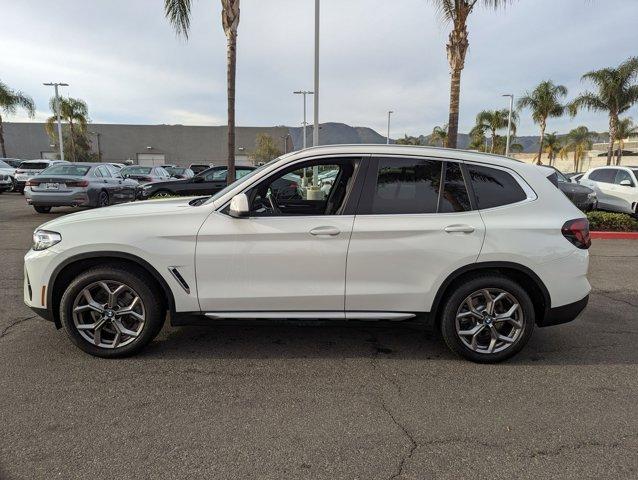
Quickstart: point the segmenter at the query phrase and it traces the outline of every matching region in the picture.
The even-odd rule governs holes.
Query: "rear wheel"
[[[162,299],[152,289],[152,280],[144,272],[135,270],[125,270],[120,267],[103,266],[92,269],[75,278],[67,288],[62,297],[60,307],[60,318],[66,332],[74,344],[91,355],[108,358],[116,358],[135,354],[152,341],[162,328],[165,316]]]
[[[105,207],[109,205],[109,196],[107,192],[105,191],[101,191],[98,197],[98,207]]]
[[[50,212],[52,207],[48,206],[34,206],[34,208],[36,212],[45,214]]]
[[[460,355],[475,362],[484,363],[498,362],[511,357],[521,350],[528,341],[533,331],[535,318],[534,307],[528,294],[519,284],[506,277],[495,275],[476,276],[465,282],[450,295],[444,305],[441,322],[441,330],[443,338],[450,349]]]
[[[12,192],[16,191],[16,182],[14,178],[12,177],[10,177],[11,182],[11,186],[8,192]]]
[[[167,190],[161,190],[157,192],[150,198],[165,198],[170,197],[174,195],[173,193]]]

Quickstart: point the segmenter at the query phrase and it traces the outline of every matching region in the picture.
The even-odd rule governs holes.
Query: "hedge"
[[[627,214],[598,211],[593,211],[586,214],[589,221],[591,231],[606,231],[629,232],[638,231],[638,220]]]

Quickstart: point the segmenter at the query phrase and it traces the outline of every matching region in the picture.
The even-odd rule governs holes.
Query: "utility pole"
[[[512,120],[513,104],[514,98],[513,94],[504,94],[503,97],[509,97],[510,100],[509,105],[508,129],[507,131],[506,148],[505,155],[509,157],[510,147],[511,128]]]
[[[388,111],[387,124],[387,131],[386,144],[390,144],[390,132],[391,114],[395,112],[391,110]]]
[[[307,148],[306,130],[307,122],[307,118],[306,114],[307,110],[306,97],[308,95],[313,95],[314,91],[300,90],[298,91],[294,91],[293,94],[303,95],[303,149]]]
[[[314,111],[313,140],[313,146],[319,146],[319,40],[320,18],[320,0],[315,0],[315,32],[314,55]]]
[[[56,111],[57,123],[58,137],[60,157],[61,160],[65,160],[64,155],[63,142],[61,122],[60,111],[60,103],[59,92],[58,88],[61,86],[68,86],[68,83],[54,82],[47,83],[43,83],[43,85],[48,86],[53,86],[55,91],[55,97]]]

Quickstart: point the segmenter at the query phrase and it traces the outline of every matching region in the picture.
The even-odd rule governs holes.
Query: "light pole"
[[[64,160],[63,140],[60,113],[60,101],[58,87],[63,86],[68,86],[68,83],[54,82],[47,83],[43,83],[43,85],[48,86],[54,86],[56,103],[56,110],[57,124],[59,147],[60,155],[60,159]]]
[[[298,94],[303,95],[303,149],[306,149],[307,145],[306,134],[307,119],[306,121],[306,95],[313,95],[314,91],[300,90],[298,91],[294,91],[293,94]]]
[[[513,94],[504,94],[503,97],[509,97],[510,100],[509,105],[508,128],[507,132],[506,147],[505,156],[509,156],[510,147],[511,127],[512,120],[513,102],[514,98]]]
[[[313,138],[313,146],[319,146],[319,38],[320,16],[320,0],[315,0],[315,32],[314,55],[314,107]]]
[[[388,111],[387,124],[387,131],[386,144],[389,144],[390,142],[390,130],[391,114],[395,112],[391,110]]]

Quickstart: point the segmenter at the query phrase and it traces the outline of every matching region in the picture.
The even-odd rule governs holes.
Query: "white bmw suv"
[[[38,314],[64,328],[71,340],[85,352],[106,358],[133,354],[153,340],[168,316],[173,325],[214,324],[221,319],[247,320],[266,319],[411,322],[439,327],[446,344],[456,353],[476,362],[502,361],[524,347],[535,328],[572,321],[585,307],[590,289],[587,278],[589,237],[588,224],[582,213],[558,190],[542,168],[500,157],[446,149],[376,145],[316,147],[288,154],[263,166],[211,197],[154,200],[68,215],[44,224],[35,231],[33,247],[25,256],[24,302]],[[318,179],[332,171],[335,179],[329,189],[321,189]]]

